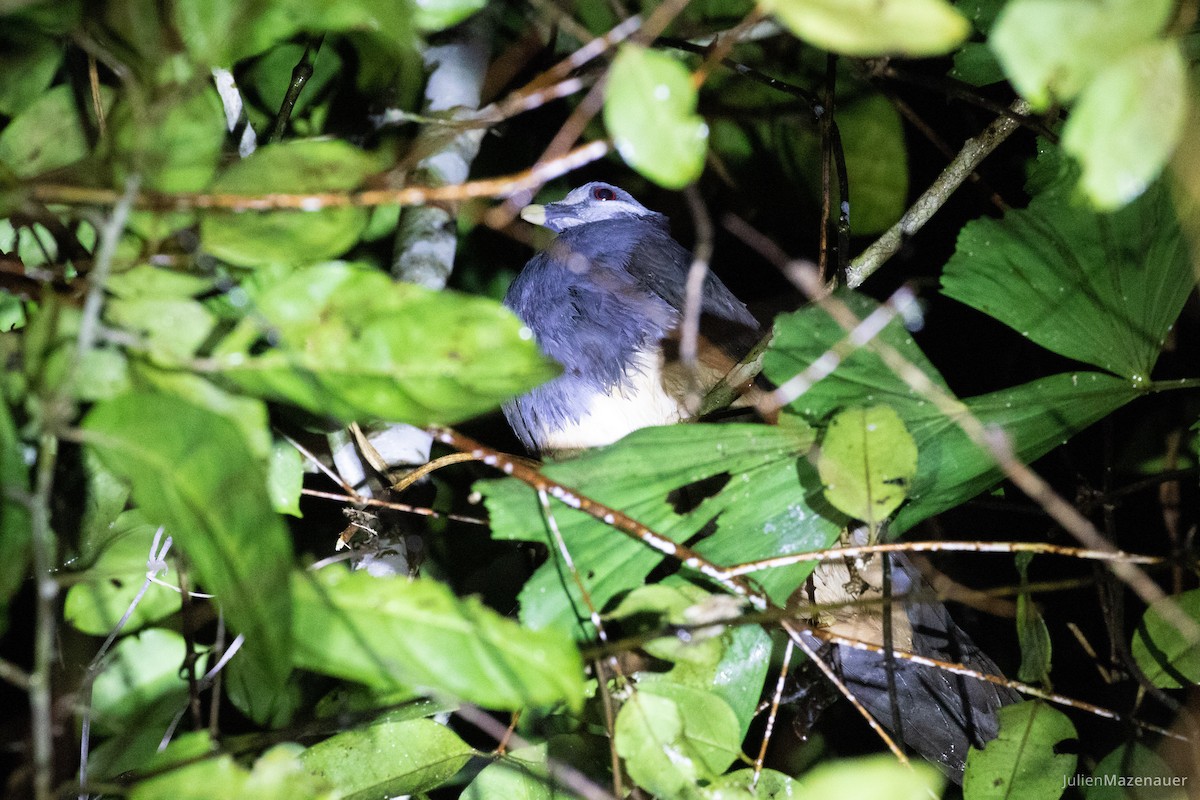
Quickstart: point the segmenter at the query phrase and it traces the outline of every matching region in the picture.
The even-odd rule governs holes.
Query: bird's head
[[[661,216],[643,206],[627,192],[610,184],[598,181],[586,184],[573,190],[561,201],[544,205],[528,205],[521,212],[521,217],[527,221],[548,228],[556,233],[583,224],[626,217],[642,217]]]

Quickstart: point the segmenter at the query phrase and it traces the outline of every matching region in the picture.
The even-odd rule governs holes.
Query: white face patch
[[[637,355],[626,372],[628,379],[627,385],[608,394],[597,392],[590,399],[587,412],[575,423],[554,431],[546,431],[543,450],[549,452],[573,451],[610,444],[640,428],[673,424],[687,417],[685,407],[664,389],[662,377],[663,356],[643,351]]]

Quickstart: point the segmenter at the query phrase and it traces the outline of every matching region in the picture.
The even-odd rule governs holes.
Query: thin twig
[[[714,249],[714,234],[711,219],[698,190],[691,185],[684,194],[692,217],[696,237],[691,264],[686,277],[683,317],[680,327],[679,359],[688,377],[685,403],[689,413],[694,414],[699,410],[703,399],[698,371],[699,335],[703,305],[703,293]]]
[[[268,144],[279,142],[288,123],[300,94],[313,74],[313,65],[323,43],[324,35],[311,38],[306,44],[304,52],[293,69],[291,79],[270,133],[267,140]]]
[[[958,154],[933,183],[904,214],[901,219],[856,258],[847,271],[847,285],[851,288],[858,287],[900,249],[904,241],[919,231],[948,200],[951,194],[975,171],[979,164],[1021,125],[1013,116],[1006,115],[997,118],[978,136],[967,140]],[[1010,108],[1013,114],[1019,116],[1029,113],[1029,105],[1023,100],[1016,100]]]

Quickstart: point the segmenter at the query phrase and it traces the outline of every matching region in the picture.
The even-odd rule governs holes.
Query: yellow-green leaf
[[[907,497],[917,470],[917,446],[897,413],[891,406],[880,405],[872,407],[848,409],[836,415],[829,424],[821,448],[818,467],[826,498],[840,511],[872,525],[883,521],[894,512]]]
[[[950,52],[970,34],[970,23],[947,0],[760,0],[760,7],[774,16],[798,37],[829,51],[861,57],[884,55],[929,56]]]

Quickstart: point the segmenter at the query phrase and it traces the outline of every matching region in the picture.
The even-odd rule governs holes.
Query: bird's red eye
[[[611,189],[603,187],[597,187],[593,189],[592,195],[595,200],[602,201],[610,201],[616,199],[615,192]]]

